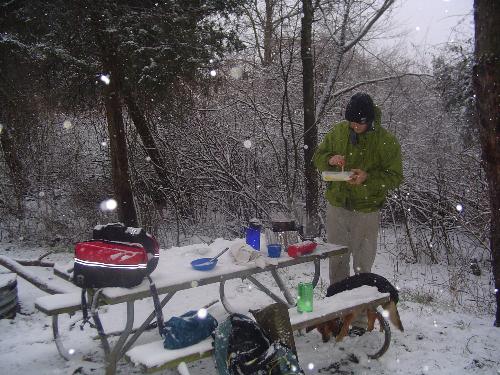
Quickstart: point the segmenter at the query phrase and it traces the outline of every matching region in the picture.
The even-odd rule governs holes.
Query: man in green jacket
[[[345,120],[334,125],[317,149],[314,156],[314,164],[319,171],[340,171],[344,168],[353,173],[348,181],[336,182],[329,182],[325,195],[329,203],[327,210],[327,236],[330,243],[346,245],[349,250],[348,254],[330,259],[329,275],[331,284],[350,276],[349,264],[351,253],[353,258],[353,268],[355,273],[370,272],[376,255],[380,210],[384,203],[387,191],[398,187],[402,181],[402,164],[400,146],[395,137],[381,126],[381,111],[374,105],[370,96],[365,93],[357,93],[350,99],[345,112]]]

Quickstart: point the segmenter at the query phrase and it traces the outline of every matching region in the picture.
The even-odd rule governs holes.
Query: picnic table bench
[[[343,315],[348,311],[366,308],[373,308],[388,301],[388,295],[382,295],[372,287],[359,299],[354,298],[356,294],[351,291],[349,296],[339,298],[331,297],[322,301],[315,301],[315,311],[298,315],[295,308],[295,300],[278,273],[279,269],[304,263],[313,262],[315,271],[312,282],[315,287],[320,277],[320,260],[343,254],[348,250],[343,246],[325,243],[320,243],[315,252],[296,258],[289,257],[285,254],[264,268],[260,268],[253,264],[238,265],[233,262],[228,252],[219,259],[217,267],[210,271],[202,272],[194,270],[189,266],[189,261],[197,257],[182,248],[176,248],[163,251],[157,268],[151,276],[156,285],[159,295],[164,296],[160,303],[163,309],[177,292],[204,285],[219,283],[220,300],[227,312],[235,312],[225,295],[224,288],[226,281],[234,279],[247,279],[275,301],[286,304],[291,308],[290,315],[292,327],[296,330],[317,324]],[[199,358],[210,354],[212,342],[208,339],[191,347],[173,351],[164,349],[161,340],[132,348],[134,344],[155,318],[153,310],[139,327],[133,332],[134,314],[134,301],[150,297],[149,282],[145,281],[138,286],[133,288],[104,288],[98,291],[98,303],[112,305],[126,302],[126,322],[123,330],[114,346],[110,345],[106,334],[99,335],[106,359],[106,374],[115,374],[117,361],[124,356],[145,369],[155,370],[166,367],[171,367],[180,362]],[[58,316],[67,313],[71,314],[81,310],[81,293],[67,293],[38,298],[35,304],[36,308],[52,318],[52,331],[58,351],[66,360],[71,359],[60,338]],[[279,296],[257,280],[254,275],[269,271],[285,299]],[[231,241],[221,241],[211,245],[211,253],[215,254],[232,243]],[[56,265],[54,273],[60,277],[69,278],[68,266]],[[149,350],[156,347],[159,350]],[[98,315],[97,309],[93,312]]]
[[[380,293],[375,287],[363,286],[314,302],[314,311],[306,313],[299,313],[295,307],[289,308],[290,323],[294,331],[304,329],[345,315],[357,311],[367,309],[375,309],[389,301],[389,293]],[[170,350],[164,348],[162,339],[145,344],[136,346],[128,351],[125,355],[126,359],[138,366],[147,373],[175,367],[182,362],[189,362],[208,357],[213,354],[213,338],[207,338],[199,343],[182,349]],[[384,343],[376,353],[368,354],[373,358],[378,358],[387,350],[390,342],[390,328],[385,319],[380,316],[384,329]]]

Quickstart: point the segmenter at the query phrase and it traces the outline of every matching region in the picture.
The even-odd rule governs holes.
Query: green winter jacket
[[[371,212],[378,210],[383,206],[387,191],[398,187],[403,180],[401,153],[400,146],[395,137],[381,126],[381,111],[376,107],[374,124],[373,129],[358,135],[359,142],[355,145],[351,144],[349,140],[349,121],[343,121],[338,123],[328,132],[316,151],[313,158],[314,164],[319,171],[341,171],[340,167],[333,167],[328,164],[329,157],[337,154],[345,157],[345,165],[344,170],[361,169],[369,174],[363,185],[351,185],[346,182],[328,182],[327,189],[325,195],[329,203],[333,206],[342,207],[352,211]]]

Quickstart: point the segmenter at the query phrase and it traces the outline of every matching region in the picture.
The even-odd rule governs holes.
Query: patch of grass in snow
[[[412,290],[407,290],[401,291],[400,296],[401,299],[406,301],[413,302],[426,305],[432,304],[435,300],[435,296],[430,292],[428,292],[420,290],[414,290],[416,289]]]

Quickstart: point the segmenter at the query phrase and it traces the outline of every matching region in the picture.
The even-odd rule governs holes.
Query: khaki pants
[[[352,254],[354,273],[358,273],[371,272],[376,254],[380,212],[376,211],[371,213],[366,213],[351,211],[338,207],[328,205],[327,216],[327,234],[328,242],[347,246],[349,251],[345,255],[330,258],[329,271],[330,283],[338,282],[350,276],[350,257]]]
[[[361,273],[370,272],[373,265],[376,253],[380,213],[378,211],[370,213],[366,213],[350,211],[339,207],[328,205],[327,216],[327,234],[328,242],[348,246],[348,252],[343,255],[330,258],[329,263],[329,275],[331,284],[342,280],[350,276],[350,258],[352,254],[354,274]],[[352,323],[351,325],[367,329],[367,319],[366,314],[361,314]]]

